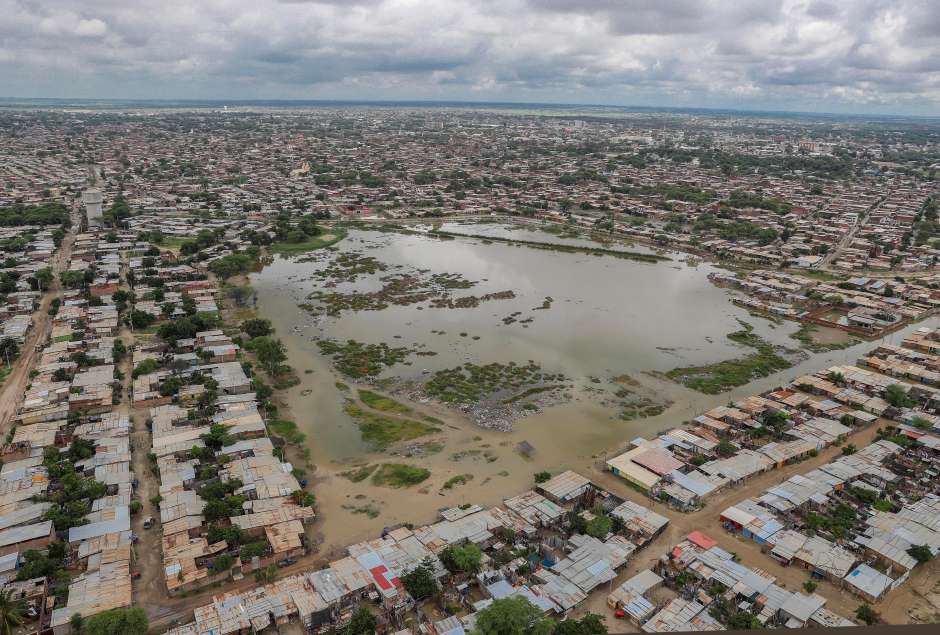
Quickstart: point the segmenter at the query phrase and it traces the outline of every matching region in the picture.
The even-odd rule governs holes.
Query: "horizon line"
[[[331,98],[241,98],[237,99],[221,98],[136,98],[44,97],[0,97],[0,108],[12,102],[42,102],[120,104],[204,104],[208,105],[317,104],[375,105],[400,106],[408,105],[421,106],[445,105],[464,106],[506,106],[521,107],[528,106],[577,108],[611,108],[625,111],[730,113],[802,116],[890,119],[910,119],[933,120],[940,119],[940,114],[932,115],[819,111],[805,110],[782,110],[705,106],[652,106],[593,103],[487,100],[436,99],[353,99]]]

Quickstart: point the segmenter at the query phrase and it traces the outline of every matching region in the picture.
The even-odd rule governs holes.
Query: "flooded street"
[[[422,236],[352,230],[333,252],[320,250],[303,257],[279,258],[252,278],[261,316],[270,319],[286,346],[301,383],[287,392],[283,404],[305,435],[314,465],[319,517],[316,528],[328,548],[375,536],[387,525],[432,522],[438,509],[468,502],[491,505],[532,485],[534,472],[572,468],[591,476],[601,460],[637,436],[648,436],[679,425],[711,407],[780,385],[794,376],[834,363],[851,362],[872,343],[814,356],[790,369],[720,395],[705,395],[644,373],[694,364],[707,364],[748,354],[749,350],[725,338],[745,320],[767,341],[795,348],[798,344],[787,336],[798,328],[792,321],[777,325],[752,316],[729,301],[729,292],[709,283],[706,276],[716,268],[709,264],[689,265],[684,255],[671,253],[672,261],[652,264],[605,256],[565,253],[466,238],[446,240]],[[413,458],[372,451],[361,439],[359,427],[343,410],[345,399],[354,394],[336,383],[357,384],[340,375],[316,346],[317,337],[410,347],[437,352],[434,357],[410,357],[412,365],[398,364],[384,371],[382,377],[423,378],[425,372],[464,364],[534,360],[547,372],[563,372],[568,378],[570,401],[517,419],[511,433],[482,429],[461,412],[429,402],[407,402],[417,413],[442,420],[441,432],[422,441],[435,441],[437,451]],[[316,277],[339,252],[372,256],[390,270],[336,283],[333,291],[372,290],[382,285],[377,278],[395,271],[429,270],[433,273],[456,273],[478,284],[455,292],[457,296],[513,290],[515,297],[484,302],[473,308],[430,308],[427,303],[315,317],[301,307],[311,292],[322,288],[323,280]],[[606,400],[611,379],[625,374],[670,405],[660,415],[624,422]],[[416,487],[401,490],[374,486],[368,479],[355,483],[339,475],[355,466],[391,461],[430,469],[431,477]],[[472,231],[504,232],[515,239],[548,241],[555,238],[538,231],[479,226]],[[442,484],[457,475],[472,475],[465,484],[442,491]],[[535,448],[528,458],[515,449],[524,440]],[[912,326],[887,338],[897,343]],[[517,321],[507,324],[502,319],[518,311]],[[550,308],[537,310],[547,296],[552,299]],[[454,226],[452,231],[471,233],[468,226]]]

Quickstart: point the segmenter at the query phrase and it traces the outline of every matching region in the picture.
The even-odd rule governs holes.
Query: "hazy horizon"
[[[140,98],[104,97],[97,98],[77,97],[13,97],[0,95],[0,109],[10,105],[67,107],[72,105],[89,106],[100,105],[118,108],[122,106],[191,106],[214,107],[230,105],[236,107],[283,107],[354,106],[475,109],[498,108],[515,109],[538,108],[572,110],[572,116],[603,116],[605,112],[640,113],[711,114],[739,114],[745,116],[775,116],[813,118],[848,118],[853,119],[931,121],[940,118],[940,114],[932,115],[917,114],[780,110],[734,107],[677,106],[598,103],[510,101],[443,99],[355,99],[323,98],[299,99],[279,98]],[[597,113],[573,112],[578,109],[597,110]]]

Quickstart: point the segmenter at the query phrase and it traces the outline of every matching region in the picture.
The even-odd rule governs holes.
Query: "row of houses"
[[[424,526],[387,529],[379,538],[348,546],[344,557],[330,563],[326,568],[291,576],[243,593],[229,592],[215,596],[211,604],[196,609],[193,622],[169,631],[175,635],[188,635],[212,631],[223,635],[297,620],[313,632],[324,632],[347,624],[355,608],[364,602],[373,604],[392,628],[415,606],[401,578],[422,564],[428,562],[445,595],[467,608],[466,616],[427,621],[426,632],[456,634],[472,631],[476,613],[498,598],[523,596],[547,615],[564,616],[587,600],[590,594],[608,584],[635,553],[663,531],[669,520],[643,506],[618,499],[575,472],[566,471],[528,491],[507,499],[499,506],[486,509],[473,505],[444,509],[436,522]],[[441,557],[450,547],[473,544],[483,551],[483,568],[473,575],[448,572]],[[571,514],[589,517],[599,512],[621,519],[620,530],[601,537],[571,531]],[[507,555],[529,550],[530,556]]]
[[[110,294],[94,295],[87,283],[66,290],[53,309],[51,337],[44,342],[3,454],[1,515],[6,519],[0,538],[10,584],[22,584],[39,552],[57,561],[56,567],[70,572],[66,592],[60,599],[50,593],[53,584],[63,584],[57,579],[32,580],[33,592],[22,597],[33,605],[37,629],[67,632],[73,615],[89,617],[112,608],[131,606],[131,548],[135,538],[130,526],[130,516],[141,504],[135,501],[136,478],[131,468],[130,418],[117,407],[121,401],[120,378],[115,365],[125,346],[117,340],[119,312]],[[102,234],[83,234],[73,257],[63,270],[81,272],[77,280],[95,279],[83,272],[109,271],[101,276],[120,281],[122,253],[114,266]]]

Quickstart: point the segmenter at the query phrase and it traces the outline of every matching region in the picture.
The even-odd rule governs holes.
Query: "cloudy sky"
[[[814,111],[940,115],[940,2],[933,0],[140,0],[0,0],[0,97],[291,99],[362,99],[495,100],[638,105],[725,107]]]

